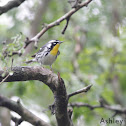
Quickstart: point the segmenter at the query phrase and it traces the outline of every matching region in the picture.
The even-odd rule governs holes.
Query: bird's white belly
[[[46,57],[42,58],[39,59],[39,62],[44,65],[52,65],[55,60],[56,60],[56,56],[54,56],[50,54],[49,53]]]

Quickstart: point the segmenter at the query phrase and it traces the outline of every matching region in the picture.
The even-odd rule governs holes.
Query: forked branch
[[[15,102],[1,95],[0,96],[0,106],[5,107],[19,114],[22,118],[20,121],[24,120],[27,121],[36,126],[51,126],[49,124],[42,120],[38,117],[29,111],[29,110],[22,106],[20,102],[18,101],[19,102]]]
[[[61,22],[65,20],[67,21],[66,25],[62,32],[62,34],[64,34],[66,30],[71,16],[75,13],[80,9],[84,7],[87,7],[90,2],[94,0],[89,0],[87,1],[82,3],[77,6],[77,8],[74,8],[72,9],[64,15],[55,21],[49,24],[46,24],[38,34],[32,38],[31,39],[27,38],[27,40],[25,42],[25,48],[32,42],[38,43],[38,42],[40,38],[45,32],[51,28],[57,26],[58,24],[59,26]]]

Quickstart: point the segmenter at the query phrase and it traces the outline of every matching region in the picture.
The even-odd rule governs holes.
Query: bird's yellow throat
[[[61,44],[56,44],[53,48],[50,53],[55,56],[56,54],[57,56],[58,49],[60,45]]]

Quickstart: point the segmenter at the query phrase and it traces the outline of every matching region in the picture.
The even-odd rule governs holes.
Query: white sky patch
[[[27,0],[29,1],[25,1],[19,8],[17,13],[16,14],[16,18],[23,21],[26,17],[30,20],[32,20],[34,18],[34,14],[32,13],[31,12],[29,8],[32,8],[34,5],[34,0]]]
[[[104,24],[102,25],[106,24],[107,21],[106,16],[101,16],[100,19],[101,24]]]
[[[3,14],[5,15],[1,15],[0,18],[0,23],[1,25],[5,25],[9,28],[13,27],[14,25],[14,21],[12,17],[7,15],[8,14]]]
[[[98,62],[100,65],[101,66],[105,69],[107,69],[109,65],[108,62],[109,61],[104,58],[100,58],[98,61]]]
[[[115,48],[117,52],[121,52],[123,47],[122,43],[121,43],[119,38],[117,37],[111,36],[113,35],[107,35],[109,36],[105,38],[105,45],[109,48]]]
[[[0,6],[3,6],[7,4],[10,0],[4,0],[0,0]],[[11,0],[12,1],[14,0]]]
[[[92,11],[92,12],[94,15],[98,15],[100,12],[98,8],[94,8]]]
[[[101,1],[99,0],[95,0],[95,2],[96,2],[98,6],[102,6]]]

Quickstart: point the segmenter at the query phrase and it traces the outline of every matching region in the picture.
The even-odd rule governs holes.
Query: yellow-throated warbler
[[[41,64],[42,65],[49,65],[52,71],[52,65],[57,58],[57,57],[60,53],[58,49],[60,45],[63,41],[56,40],[52,40],[50,41],[40,48],[39,52],[34,55],[35,58],[31,60],[27,61],[26,62],[26,63],[37,62]]]

